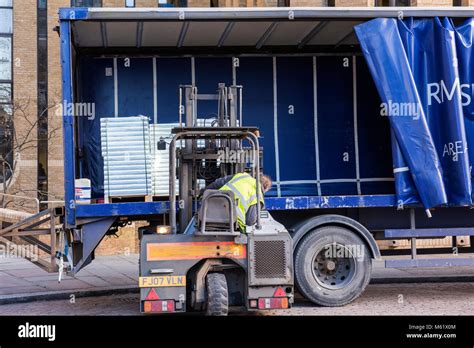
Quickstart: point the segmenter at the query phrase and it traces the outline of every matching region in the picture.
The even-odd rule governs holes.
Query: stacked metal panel
[[[150,147],[149,122],[148,118],[144,116],[136,116],[132,117],[101,118],[101,147],[104,164],[104,194],[107,202],[108,197],[143,196],[152,194],[152,163]]]
[[[169,196],[169,145],[173,137],[171,133],[171,129],[179,126],[179,123],[166,123],[162,124],[150,124],[151,153],[152,159],[152,178],[153,196]],[[197,119],[197,127],[210,127],[215,119]],[[205,140],[202,139],[197,141],[197,146],[202,148],[205,144]],[[198,185],[201,189],[205,187],[205,180],[198,180]],[[164,141],[166,146],[164,149],[158,149],[160,141]],[[176,192],[179,192],[179,180],[176,180]],[[177,145],[178,149],[182,144],[178,140]]]
[[[152,187],[153,195],[158,196],[169,196],[169,145],[172,139],[171,128],[178,127],[178,123],[167,123],[165,124],[151,124],[150,127],[151,147],[152,165]],[[166,145],[165,149],[158,149],[158,145],[160,141],[164,141]],[[177,181],[176,188],[176,192],[178,192],[178,179]],[[177,146],[180,146],[179,141]]]

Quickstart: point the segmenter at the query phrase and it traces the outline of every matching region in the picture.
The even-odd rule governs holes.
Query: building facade
[[[474,0],[0,0],[0,191],[16,196],[13,203],[17,209],[34,210],[37,199],[43,202],[54,202],[63,200],[63,167],[62,144],[61,102],[61,80],[58,27],[58,8],[63,7],[147,7],[168,6],[213,7],[337,6],[467,6],[474,5]],[[129,247],[134,252],[136,248],[135,230],[132,225],[124,233],[129,233],[129,238],[121,238],[100,249],[105,253]]]

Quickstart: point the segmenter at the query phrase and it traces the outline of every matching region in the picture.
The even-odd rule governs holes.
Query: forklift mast
[[[175,138],[179,131],[182,140],[180,148],[174,150],[170,146],[170,159],[178,159],[179,199],[179,211],[178,215],[179,229],[182,232],[191,220],[194,212],[197,208],[197,200],[200,194],[200,188],[197,181],[204,181],[206,186],[218,178],[244,171],[246,163],[239,161],[235,163],[224,162],[219,160],[219,154],[225,151],[243,151],[243,140],[248,132],[242,126],[242,86],[233,85],[228,87],[223,83],[219,83],[215,94],[199,94],[197,86],[193,85],[181,85],[179,89],[179,128],[175,129]],[[204,129],[200,123],[198,101],[216,101],[217,119],[213,121],[212,126]],[[251,142],[256,152],[255,157],[259,157],[258,139],[255,137]],[[172,205],[174,194],[171,193],[175,186],[174,180],[170,180],[170,197]],[[176,179],[171,169],[170,179]],[[202,130],[197,134],[197,130]]]

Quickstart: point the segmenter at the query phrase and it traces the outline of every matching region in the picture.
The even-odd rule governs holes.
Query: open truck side
[[[387,121],[378,116],[380,101],[353,31],[354,26],[374,18],[424,17],[447,16],[460,19],[474,16],[474,12],[466,9],[382,8],[363,9],[357,8],[199,9],[181,8],[149,9],[60,9],[60,30],[64,105],[92,102],[98,105],[96,118],[147,115],[152,123],[178,122],[184,104],[178,93],[180,85],[189,85],[208,95],[215,92],[219,82],[242,87],[243,93],[239,127],[258,127],[263,154],[263,170],[274,178],[275,188],[265,198],[265,207],[275,219],[285,226],[292,238],[292,262],[296,286],[305,297],[317,304],[329,306],[344,305],[358,297],[370,280],[371,261],[383,259],[378,241],[410,241],[411,249],[383,251],[386,267],[449,267],[473,265],[471,242],[474,233],[473,212],[470,206],[452,206],[436,208],[429,218],[421,204],[400,205],[395,194],[390,149],[390,128]],[[196,198],[192,194],[191,175],[181,178],[177,208],[167,200],[140,202],[127,201],[106,203],[76,204],[75,180],[103,170],[92,165],[91,159],[100,160],[100,153],[94,153],[97,127],[78,115],[64,112],[64,118],[65,211],[57,210],[53,213],[60,217],[69,248],[69,273],[75,274],[92,261],[95,249],[106,234],[131,221],[148,221],[152,227],[167,225],[178,214],[178,232],[182,232],[191,219]],[[190,302],[201,304],[211,288],[204,288],[206,274],[217,274],[227,267],[216,260],[222,259],[219,250],[199,249],[198,261],[178,266],[173,260],[173,253],[180,255],[187,250],[173,244],[182,239],[202,243],[217,237],[149,233],[141,231],[140,270],[142,307],[150,295],[150,300],[165,299],[159,309],[147,304],[149,311],[183,310]],[[236,273],[228,277],[227,283],[237,284],[247,277],[249,244],[243,244],[247,256],[243,260],[241,252],[229,257],[229,262],[240,267]],[[440,248],[417,249],[417,239],[451,237],[453,244]],[[157,240],[171,248],[168,259],[153,259],[161,253]],[[96,198],[101,196],[100,175],[92,178]],[[166,274],[166,284],[154,284],[153,272]],[[191,280],[205,290],[196,292],[181,286]],[[205,103],[199,118],[214,113],[214,108]],[[244,298],[258,301],[259,297],[270,298],[276,295],[269,290],[266,294]],[[287,280],[288,294],[292,294],[293,270]],[[222,283],[222,276],[211,276],[216,284]],[[224,242],[235,243],[234,237],[226,236]],[[460,251],[452,257],[452,247]],[[191,129],[194,124],[180,122]]]

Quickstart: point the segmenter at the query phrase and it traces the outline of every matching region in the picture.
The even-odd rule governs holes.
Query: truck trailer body
[[[418,174],[420,164],[404,141],[403,125],[380,114],[382,103],[389,102],[391,90],[381,83],[384,63],[375,59],[374,44],[362,25],[378,17],[396,23],[402,18],[427,19],[448,16],[455,23],[460,23],[473,16],[474,12],[468,9],[392,8],[323,8],[229,9],[163,8],[149,9],[63,8],[59,12],[64,105],[95,104],[95,115],[83,115],[65,110],[63,116],[65,196],[64,227],[70,234],[71,274],[76,273],[92,259],[94,250],[106,234],[129,221],[142,220],[166,223],[171,206],[167,200],[98,203],[104,194],[103,162],[100,145],[100,118],[146,115],[154,124],[179,122],[181,109],[180,86],[192,85],[202,94],[214,94],[219,83],[242,87],[242,97],[240,126],[259,127],[263,157],[263,171],[274,179],[274,187],[265,197],[265,207],[293,236],[295,279],[300,292],[318,304],[335,305],[347,303],[344,291],[357,292],[349,287],[352,279],[364,288],[370,278],[370,259],[381,259],[381,254],[376,240],[411,240],[411,251],[394,258],[385,257],[385,267],[432,267],[473,265],[469,246],[452,255],[451,246],[443,251],[449,256],[418,255],[416,239],[453,237],[453,247],[457,248],[456,237],[474,235],[473,213],[470,201],[471,192],[459,200],[452,182],[441,176],[448,171],[443,158],[437,163],[436,135],[428,134],[425,150],[433,161],[425,163],[425,167],[440,170],[429,176],[430,185],[423,186],[418,175],[410,182],[410,172],[398,169],[403,165]],[[349,271],[325,285],[324,279],[336,266],[310,253],[327,236],[326,244],[361,245],[369,255],[361,271],[353,270],[351,261],[341,266]],[[92,204],[76,204],[74,181],[80,178],[89,178],[92,184]],[[210,100],[200,103],[198,118],[212,118],[216,111]],[[439,173],[436,199],[425,199]],[[316,270],[310,276],[304,263],[310,259]],[[458,151],[458,157],[469,168],[469,158]],[[321,296],[312,296],[312,286],[321,288]],[[410,184],[410,195],[399,185]],[[146,264],[146,257],[141,250],[141,262]],[[401,172],[405,179],[397,178]]]

